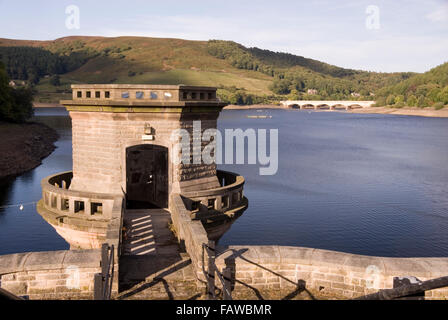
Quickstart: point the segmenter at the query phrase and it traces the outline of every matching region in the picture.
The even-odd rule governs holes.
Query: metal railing
[[[28,299],[23,297],[17,296],[14,294],[4,289],[0,288],[0,300],[28,300]]]
[[[203,243],[202,248],[202,269],[207,281],[206,289],[207,293],[207,300],[215,300],[217,299],[216,295],[215,276],[216,273],[218,279],[221,283],[222,287],[222,300],[232,300],[232,272],[231,268],[227,266],[223,268],[221,273],[218,269],[215,262],[216,256],[215,242],[209,239],[208,244]],[[207,270],[205,270],[204,256],[206,251],[207,255]]]
[[[94,275],[94,300],[111,300],[112,287],[114,272],[114,245],[103,244],[102,247],[101,264],[102,272]]]
[[[426,291],[437,289],[445,287],[448,287],[448,276],[438,278],[425,281],[421,281],[415,277],[394,277],[393,285],[393,289],[385,289],[381,290],[376,293],[371,294],[355,298],[355,300],[393,300],[397,299],[404,300],[424,300]]]

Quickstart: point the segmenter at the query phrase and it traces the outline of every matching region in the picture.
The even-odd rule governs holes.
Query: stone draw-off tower
[[[201,131],[217,127],[217,118],[224,105],[216,96],[216,88],[166,85],[118,85],[72,85],[74,99],[61,101],[69,112],[72,120],[73,155],[73,172],[67,172],[48,177],[42,181],[43,197],[38,206],[39,213],[74,247],[87,248],[100,246],[106,237],[108,222],[124,212],[124,208],[131,203],[147,203],[162,208],[170,208],[170,194],[177,193],[183,196],[186,205],[196,218],[227,216],[243,211],[247,204],[242,192],[244,181],[242,177],[229,172],[217,171],[215,163],[185,164],[174,164],[172,160],[179,141],[173,134],[178,129],[186,129],[193,139],[193,121],[201,120]],[[201,150],[192,149],[191,159]],[[123,199],[121,208],[117,208],[117,199]],[[202,147],[211,142],[201,142]]]

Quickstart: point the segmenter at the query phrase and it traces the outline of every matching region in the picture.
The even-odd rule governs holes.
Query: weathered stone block
[[[5,275],[1,275],[1,280],[4,281],[12,281],[16,280],[16,274],[3,274]]]
[[[51,293],[55,293],[55,288],[41,288],[31,287],[29,288],[28,289],[28,293],[31,294],[42,294]]]
[[[353,285],[348,285],[344,283],[334,282],[332,284],[332,288],[341,289],[349,291],[354,291],[355,289]]]
[[[14,281],[12,282],[2,282],[1,288],[11,292],[12,293],[16,295],[23,295],[27,293],[28,287],[26,282],[22,282]]]
[[[344,276],[332,274],[327,274],[326,277],[327,280],[334,282],[344,283]]]

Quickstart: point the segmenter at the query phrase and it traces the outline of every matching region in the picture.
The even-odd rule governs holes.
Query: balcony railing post
[[[207,296],[208,300],[213,300],[216,298],[215,295],[215,242],[211,240],[209,240],[206,249],[208,258],[207,279]]]

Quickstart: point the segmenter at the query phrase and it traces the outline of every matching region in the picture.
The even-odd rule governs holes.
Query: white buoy
[[[19,210],[22,211],[23,211],[24,207],[23,205],[20,205]]]

